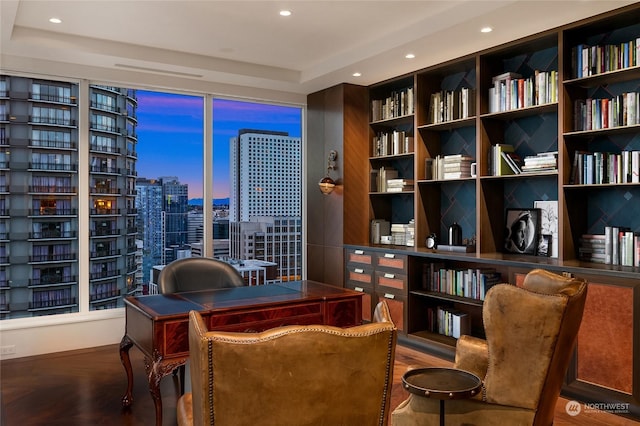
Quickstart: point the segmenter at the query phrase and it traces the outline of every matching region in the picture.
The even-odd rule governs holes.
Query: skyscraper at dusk
[[[300,279],[302,274],[301,192],[301,139],[288,136],[287,132],[275,132],[243,129],[239,131],[238,136],[230,139],[231,173],[230,221],[229,228],[231,258],[241,259],[256,259],[276,263],[278,268],[278,276],[283,280]]]
[[[256,216],[279,216],[296,217],[301,216],[301,138],[289,137],[287,132],[276,132],[241,129],[238,136],[230,139],[230,187],[230,207],[229,218],[232,222],[247,221]]]

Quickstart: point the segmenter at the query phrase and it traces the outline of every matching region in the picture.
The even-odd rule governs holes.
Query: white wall
[[[67,314],[8,320],[0,321],[0,345],[5,351],[11,347],[16,350],[14,354],[0,354],[0,360],[52,353],[107,345],[119,343],[124,334],[125,328],[124,308],[99,311],[94,311],[82,314]]]

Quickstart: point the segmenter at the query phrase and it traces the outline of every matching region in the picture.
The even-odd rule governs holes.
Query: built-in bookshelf
[[[370,89],[370,171],[369,188],[370,208],[369,220],[372,224],[387,223],[388,234],[381,239],[378,235],[370,235],[370,241],[388,245],[415,246],[414,231],[414,169],[415,153],[414,130],[415,101],[413,75],[378,84]]]
[[[360,188],[367,193],[371,209],[360,220],[394,223],[412,223],[414,247],[397,244],[389,237],[381,244],[346,241],[348,250],[360,248],[408,256],[408,282],[406,293],[398,294],[405,326],[400,338],[443,357],[452,357],[461,328],[482,338],[482,296],[487,289],[478,287],[480,274],[518,286],[527,272],[536,267],[587,278],[590,288],[577,351],[577,362],[571,367],[565,388],[575,397],[630,404],[630,414],[640,418],[640,388],[640,354],[635,336],[640,327],[638,297],[640,293],[640,214],[640,65],[640,4],[634,5],[515,41],[370,86],[369,186]],[[535,211],[539,221],[531,244],[536,244],[532,253],[509,250],[508,211]],[[447,231],[454,222],[462,227],[463,250],[437,250],[437,245],[447,244]],[[594,341],[615,341],[621,349],[605,356],[589,349]],[[611,246],[615,242],[618,252],[615,262]],[[390,173],[382,184],[380,173]],[[397,111],[380,115],[381,110]]]

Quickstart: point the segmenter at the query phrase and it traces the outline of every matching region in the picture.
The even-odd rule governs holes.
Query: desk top
[[[125,303],[142,311],[152,317],[162,317],[187,313],[192,309],[200,312],[214,310],[230,309],[249,305],[254,306],[301,300],[324,300],[343,297],[350,294],[362,295],[361,293],[351,290],[306,280],[266,285],[239,287],[168,294],[163,294],[139,296],[129,296],[124,299]]]

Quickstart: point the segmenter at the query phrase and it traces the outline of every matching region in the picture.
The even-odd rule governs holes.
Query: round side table
[[[431,368],[422,368],[411,370],[405,373],[402,378],[403,385],[410,393],[424,397],[436,399],[440,400],[440,425],[444,426],[445,422],[445,415],[444,404],[446,400],[461,399],[467,399],[477,395],[481,389],[482,385],[481,379],[475,375],[466,371],[452,368],[448,368],[433,367]]]

